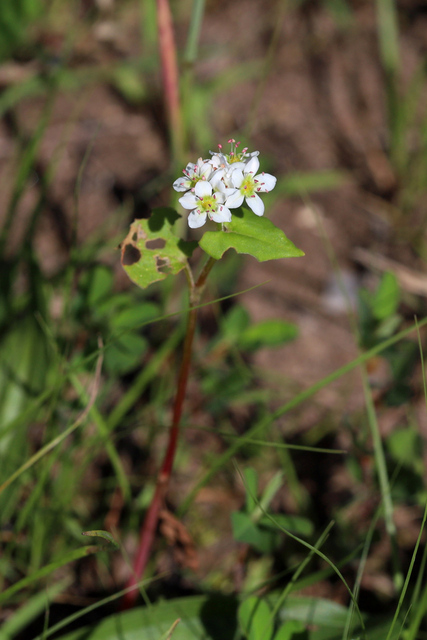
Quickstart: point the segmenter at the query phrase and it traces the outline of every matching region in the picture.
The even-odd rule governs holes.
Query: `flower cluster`
[[[231,221],[231,210],[241,206],[244,200],[251,210],[258,216],[262,216],[264,212],[264,205],[258,194],[272,190],[276,183],[276,177],[266,173],[257,173],[259,169],[258,151],[250,152],[245,148],[238,153],[239,144],[230,139],[231,151],[227,154],[223,153],[221,144],[218,152],[210,152],[212,157],[206,161],[201,158],[195,163],[189,163],[183,172],[184,176],[176,180],[173,184],[173,188],[179,192],[185,192],[179,201],[183,208],[189,210],[188,223],[191,228],[198,228],[205,224],[207,218],[219,223],[226,223]]]

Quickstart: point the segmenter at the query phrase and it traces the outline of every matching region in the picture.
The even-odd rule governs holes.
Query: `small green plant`
[[[71,311],[76,323],[87,331],[88,338],[82,355],[87,356],[96,350],[96,343],[95,336],[102,335],[107,346],[105,350],[104,365],[107,371],[113,375],[123,375],[135,370],[139,365],[148,347],[148,339],[141,334],[140,325],[161,316],[160,306],[141,295],[136,299],[126,293],[113,293],[113,271],[105,265],[97,264],[82,274],[78,284],[77,294],[73,302]]]
[[[232,517],[233,535],[237,541],[247,543],[257,551],[264,554],[270,554],[276,550],[282,539],[280,528],[304,536],[310,536],[313,532],[313,526],[309,519],[298,516],[279,514],[275,514],[273,521],[268,515],[268,508],[272,499],[282,485],[282,474],[278,473],[269,481],[258,501],[258,480],[256,471],[250,467],[245,470],[244,475],[246,491],[246,503],[243,509],[233,512]]]
[[[160,509],[166,493],[173,466],[190,366],[192,345],[197,319],[197,312],[209,274],[217,261],[230,249],[242,254],[248,254],[261,261],[302,256],[303,252],[296,248],[283,232],[263,216],[264,204],[259,194],[272,190],[276,183],[276,177],[259,171],[258,152],[238,151],[239,144],[230,139],[231,153],[224,153],[220,144],[218,152],[212,154],[212,158],[187,164],[183,176],[174,182],[174,189],[184,194],[178,201],[188,211],[188,226],[196,230],[209,220],[217,224],[216,230],[206,231],[198,241],[187,241],[181,238],[177,230],[180,215],[171,208],[155,209],[149,219],[134,221],[121,247],[122,264],[130,279],[142,288],[184,271],[189,289],[189,302],[188,321],[170,431],[169,442],[159,474],[155,493],[142,528],[139,548],[134,565],[134,571],[129,586],[135,586],[143,572],[148,558]],[[246,338],[249,344],[256,345],[260,338],[247,329]],[[130,591],[125,598],[125,607],[130,606],[136,596],[136,591]]]
[[[399,312],[399,306],[401,302],[401,292],[395,275],[390,272],[385,272],[375,291],[371,292],[366,289],[360,291],[359,300],[360,343],[363,348],[369,349],[396,334],[403,322],[403,318]],[[388,363],[391,375],[391,381],[384,393],[384,400],[388,405],[393,406],[402,404],[410,398],[411,392],[409,380],[414,368],[418,356],[416,343],[408,340],[404,340],[384,351],[382,356]]]

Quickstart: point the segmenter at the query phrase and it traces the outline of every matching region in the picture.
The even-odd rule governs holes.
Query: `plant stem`
[[[163,84],[163,88],[166,104],[168,118],[169,132],[171,141],[174,164],[179,165],[183,156],[184,139],[181,112],[179,92],[179,78],[176,47],[173,30],[172,17],[168,0],[157,0],[157,17]]]
[[[190,309],[188,317],[186,333],[183,349],[183,354],[178,378],[177,387],[173,409],[172,421],[169,433],[169,440],[164,459],[158,474],[155,492],[141,528],[139,544],[133,568],[133,573],[126,588],[136,587],[124,595],[121,605],[121,610],[131,608],[137,599],[138,592],[136,588],[144,572],[150,554],[154,539],[160,510],[163,504],[169,483],[174,461],[180,429],[180,424],[187,386],[191,362],[192,348],[197,318],[197,306],[200,302],[208,275],[216,261],[210,257],[195,283],[189,278],[190,292]]]

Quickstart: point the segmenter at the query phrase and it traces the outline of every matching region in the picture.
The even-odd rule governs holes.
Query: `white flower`
[[[257,216],[262,216],[264,212],[264,205],[258,194],[272,190],[276,183],[276,179],[273,175],[263,173],[257,174],[259,168],[258,151],[248,152],[247,147],[238,152],[239,143],[230,138],[231,147],[229,154],[222,152],[222,145],[218,145],[218,152],[211,152],[212,158],[208,160],[198,159],[197,163],[188,163],[183,177],[177,179],[173,184],[174,190],[185,193],[179,201],[184,208],[189,210],[188,223],[190,227],[197,228],[205,224],[207,218],[219,223],[231,222],[231,209],[239,207],[245,198],[247,204]]]
[[[186,168],[183,172],[184,176],[177,179],[173,184],[174,189],[179,192],[185,192],[193,189],[199,180],[209,180],[215,169],[209,160],[204,160],[200,157],[196,164],[192,163],[188,163]]]
[[[207,181],[199,180],[192,190],[179,199],[180,204],[186,209],[190,209],[191,211],[188,217],[188,223],[191,228],[198,228],[205,224],[207,217],[218,223],[231,222],[231,213],[228,208],[224,204],[226,198],[230,196],[230,191],[225,188],[220,181],[213,187],[211,183]]]
[[[254,154],[247,162],[243,169],[239,166],[232,170],[231,177],[231,184],[234,189],[232,193],[228,196],[225,202],[225,206],[229,208],[235,208],[240,207],[244,200],[253,212],[258,216],[262,216],[264,212],[264,204],[258,194],[259,193],[271,191],[275,186],[277,181],[275,177],[269,174],[263,172],[257,175],[256,174],[259,168],[259,160]]]
[[[227,141],[231,147],[229,155],[222,152],[222,145],[218,145],[219,149],[219,152],[210,152],[212,156],[212,162],[218,167],[229,167],[234,165],[234,168],[237,168],[237,165],[244,164],[253,157],[259,155],[259,151],[249,152],[247,147],[243,148],[241,152],[238,152],[238,148],[241,142],[236,142],[233,138]]]

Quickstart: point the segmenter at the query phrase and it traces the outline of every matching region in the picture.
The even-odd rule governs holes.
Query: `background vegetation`
[[[0,1],[0,568],[1,640],[45,638],[70,632],[69,638],[247,638],[252,639],[427,638],[425,569],[426,429],[423,358],[425,299],[427,132],[426,106],[426,12],[422,0],[279,0],[265,4],[255,0],[171,1],[180,70],[181,129],[171,131],[161,73],[155,0]],[[262,265],[230,255],[211,272],[207,304],[201,312],[181,441],[173,481],[141,592],[145,607],[112,616],[129,577],[143,514],[149,504],[165,443],[185,327],[186,282],[169,279],[142,292],[129,283],[119,264],[118,247],[133,217],[147,217],[154,206],[177,204],[171,185],[185,164],[232,137],[263,153],[265,170],[278,176],[277,188],[268,196],[266,212],[306,254],[306,258]]]

